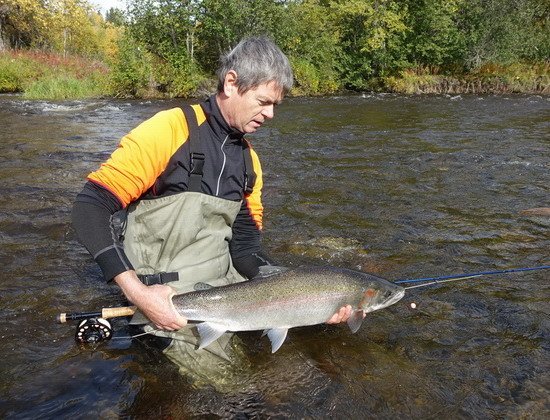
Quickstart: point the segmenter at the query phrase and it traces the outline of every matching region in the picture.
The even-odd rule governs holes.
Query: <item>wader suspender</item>
[[[183,106],[182,109],[186,118],[189,132],[191,170],[189,174],[189,178],[188,191],[193,192],[201,192],[201,184],[203,173],[203,169],[205,156],[202,150],[202,145],[199,138],[199,131],[196,114],[191,106]]]
[[[205,155],[202,150],[202,145],[199,138],[199,129],[195,112],[192,107],[186,105],[182,107],[187,122],[189,133],[191,170],[189,176],[188,191],[193,192],[201,192],[201,185]],[[250,146],[247,140],[243,138],[242,142],[243,146],[243,154],[245,169],[245,177],[244,194],[251,194],[256,180],[256,174],[253,168]]]
[[[253,168],[253,165],[251,153],[250,146],[247,140],[243,138],[242,144],[243,142],[243,155],[245,167],[245,175],[244,194],[251,194],[256,180],[256,174]]]

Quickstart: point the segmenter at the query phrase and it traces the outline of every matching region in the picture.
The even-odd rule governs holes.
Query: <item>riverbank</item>
[[[41,52],[20,50],[0,52],[0,93],[22,93],[26,99],[47,99],[56,100],[89,98],[105,96],[110,96],[112,91],[110,80],[110,69],[105,63],[76,56],[70,56],[64,57],[59,54],[50,54]]]
[[[494,93],[498,94],[515,93],[540,94],[550,94],[550,63],[525,64],[518,63],[507,66],[495,65],[485,65],[472,72],[460,75],[443,75],[420,69],[412,70],[407,70],[401,73],[399,77],[389,77],[385,79],[385,85],[390,91],[407,94],[461,94],[465,93],[480,94]]]
[[[145,98],[165,98],[179,96],[167,90],[150,74],[146,89],[130,92],[120,88],[120,73],[114,78],[113,71],[106,63],[74,56],[64,57],[60,55],[29,51],[8,51],[0,53],[0,93],[22,93],[26,99],[45,99],[56,100],[119,96]],[[374,91],[408,94],[460,94],[465,93],[484,94],[489,93],[498,94],[503,93],[550,94],[550,63],[531,64],[517,63],[508,66],[496,65],[486,65],[472,72],[459,75],[438,74],[435,69],[411,69],[403,71],[397,76],[393,76],[373,81],[372,85]],[[187,96],[200,96],[207,86],[215,87],[215,81],[206,79]],[[294,96],[313,96],[317,93],[310,91],[297,80],[298,86],[290,93]]]

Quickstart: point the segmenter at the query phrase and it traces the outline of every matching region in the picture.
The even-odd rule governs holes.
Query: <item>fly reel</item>
[[[86,318],[79,323],[75,336],[75,340],[79,343],[86,344],[94,344],[111,339],[113,331],[110,323],[106,319],[98,317],[93,317],[91,318]]]
[[[66,313],[60,313],[56,318],[57,323],[63,324],[69,321],[79,321],[75,337],[76,343],[87,344],[96,344],[111,339],[113,334],[112,326],[106,318],[111,318],[134,315],[137,307],[131,306],[126,307],[104,308],[100,311],[94,312]]]

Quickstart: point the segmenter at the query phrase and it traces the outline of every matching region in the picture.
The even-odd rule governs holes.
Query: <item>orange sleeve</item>
[[[262,171],[260,162],[258,157],[255,151],[251,148],[250,148],[253,165],[253,168],[256,174],[256,179],[254,185],[253,190],[250,194],[246,196],[247,204],[251,215],[257,227],[261,230],[263,226],[263,207],[261,199],[261,192],[263,185]]]
[[[107,189],[117,197],[124,207],[141,197],[154,183],[157,178],[165,169],[171,157],[186,141],[189,133],[183,112],[179,107],[164,111],[163,110],[141,124],[121,139],[120,144],[107,161],[102,164],[98,170],[90,174],[87,179]],[[205,121],[205,117],[199,105],[193,107],[198,116],[198,125]]]

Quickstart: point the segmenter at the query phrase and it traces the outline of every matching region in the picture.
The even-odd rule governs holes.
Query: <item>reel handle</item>
[[[130,306],[126,307],[102,308],[101,312],[77,313],[63,313],[59,314],[56,318],[56,323],[65,323],[69,321],[76,320],[81,320],[91,318],[101,318],[105,319],[126,316],[130,316],[134,314],[137,310],[136,306]]]

